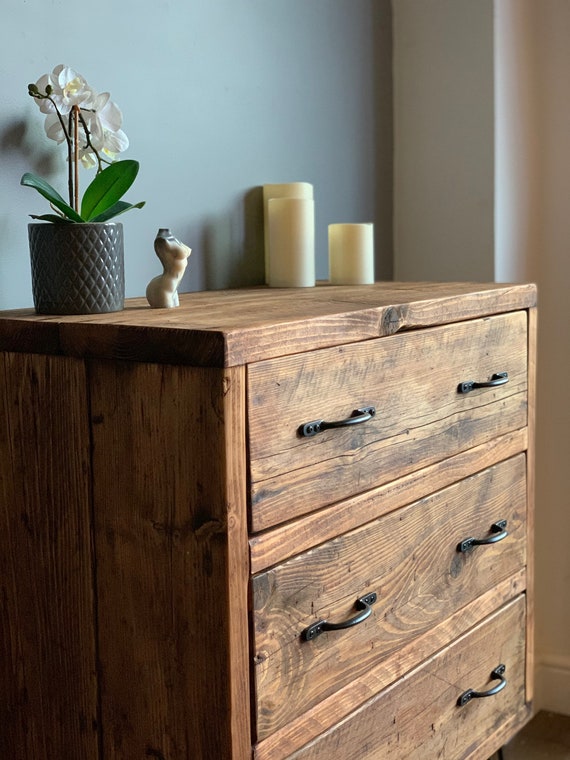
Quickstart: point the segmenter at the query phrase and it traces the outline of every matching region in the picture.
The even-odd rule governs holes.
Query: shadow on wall
[[[264,266],[263,201],[262,187],[255,187],[248,191],[233,211],[215,218],[210,218],[203,227],[201,239],[201,247],[204,263],[203,279],[205,288],[211,290],[262,285],[265,277]]]
[[[18,153],[27,159],[32,171],[41,176],[48,176],[56,172],[57,155],[55,151],[47,148],[43,149],[36,147],[43,141],[37,140],[37,135],[33,134],[33,128],[23,120],[16,120],[7,125],[0,134],[0,155]]]
[[[41,147],[43,141],[38,139],[39,130],[44,130],[32,122],[28,122],[24,119],[14,119],[4,124],[0,132],[0,164],[2,168],[2,177],[9,193],[17,194],[21,190],[19,183],[22,172],[22,162],[30,170],[41,176],[49,176],[55,173],[60,165],[57,151],[49,146]],[[16,246],[6,243],[10,238],[13,216],[5,208],[0,214],[0,237],[4,242],[0,257],[0,303],[10,302],[15,290],[21,293],[22,302],[17,307],[31,305],[32,299],[31,293],[29,256],[27,245],[21,250]],[[26,212],[23,218],[24,235],[26,224],[31,221]]]

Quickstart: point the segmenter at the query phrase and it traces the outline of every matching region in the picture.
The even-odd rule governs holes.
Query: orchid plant
[[[54,214],[31,215],[33,219],[57,223],[86,223],[105,222],[133,208],[142,208],[144,201],[131,205],[121,199],[134,182],[139,170],[139,162],[132,160],[116,160],[117,155],[128,148],[129,141],[122,129],[122,114],[108,92],[100,93],[91,88],[82,76],[67,66],[57,65],[50,74],[45,74],[34,84],[28,84],[28,90],[45,116],[45,133],[58,144],[65,143],[67,148],[69,203],[47,181],[29,172],[22,176],[20,184],[34,188],[51,203]],[[88,168],[96,168],[96,176],[87,187],[80,203],[79,196],[79,163]]]

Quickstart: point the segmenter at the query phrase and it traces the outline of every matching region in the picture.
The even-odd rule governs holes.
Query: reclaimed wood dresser
[[[487,759],[531,717],[533,681],[532,566],[536,293],[533,285],[387,284],[360,287],[328,286],[295,290],[254,289],[187,294],[175,310],[150,310],[143,299],[129,300],[123,312],[100,316],[42,317],[25,310],[0,314],[1,397],[0,478],[0,757],[27,760],[360,760]]]

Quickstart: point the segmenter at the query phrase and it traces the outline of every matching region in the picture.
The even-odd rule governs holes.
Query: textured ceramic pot
[[[124,263],[123,230],[121,223],[52,224],[39,222],[28,225],[34,307],[39,314],[92,314],[118,311],[124,309]]]

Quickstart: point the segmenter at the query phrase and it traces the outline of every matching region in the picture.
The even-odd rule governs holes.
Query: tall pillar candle
[[[343,285],[374,284],[374,236],[372,223],[337,223],[329,225],[329,258],[330,280],[331,284]]]
[[[265,282],[269,284],[269,271],[270,251],[269,232],[268,209],[268,202],[270,198],[285,198],[283,197],[313,199],[313,185],[306,182],[293,182],[289,183],[267,184],[263,186],[264,220],[265,271]]]
[[[269,261],[269,279],[268,284],[272,287],[310,287],[315,285],[315,246],[314,223],[314,200],[303,198],[270,198],[268,203]]]

